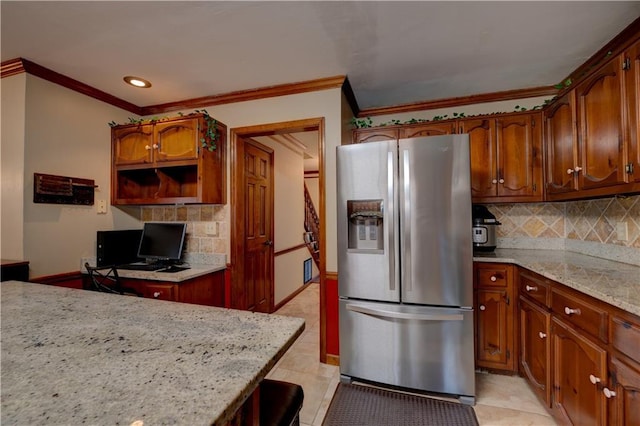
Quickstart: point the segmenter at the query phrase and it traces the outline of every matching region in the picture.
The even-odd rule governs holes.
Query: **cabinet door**
[[[513,370],[514,366],[512,357],[513,343],[513,329],[514,319],[510,304],[509,293],[505,290],[478,288],[477,293],[477,321],[476,325],[477,331],[476,335],[477,365],[481,367],[492,368],[504,370]]]
[[[606,351],[555,317],[552,320],[553,360],[554,371],[553,376],[553,407],[567,423],[577,425],[601,425],[606,424],[606,398],[601,391],[602,385],[607,377],[607,355]]]
[[[400,138],[408,138],[426,136],[433,136],[446,135],[455,133],[455,121],[450,121],[445,123],[434,123],[424,124],[417,126],[413,126],[400,129]]]
[[[194,160],[198,158],[199,135],[199,118],[186,118],[184,119],[156,123],[154,131],[155,150],[154,153],[156,162],[161,162],[181,160]]]
[[[516,196],[521,197],[533,197],[539,194],[541,199],[541,136],[539,130],[541,123],[536,119],[540,114],[529,114],[500,118],[496,119],[496,129],[498,177],[497,194],[502,197]]]
[[[623,112],[622,89],[622,62],[621,56],[610,62],[576,88],[576,95],[579,129],[579,168],[574,168],[578,176],[580,189],[587,189],[605,187],[625,183],[626,177],[624,159],[624,132],[622,120]]]
[[[629,157],[625,170],[629,176],[629,180],[633,181],[640,182],[640,77],[640,40],[624,53],[625,98],[626,114],[626,128],[628,129]]]
[[[399,137],[399,128],[377,128],[375,129],[359,129],[354,131],[353,138],[353,143],[359,143],[374,142],[392,140],[397,140]]]
[[[611,381],[612,389],[604,388],[603,392],[609,400],[610,418],[610,424],[615,426],[640,425],[640,365],[635,364],[630,361],[626,363],[614,356],[611,360],[610,369]]]
[[[120,128],[115,128],[112,130],[113,146],[113,159],[114,165],[139,164],[150,163],[153,161],[152,157],[153,135],[153,125],[140,125],[138,126],[128,126]]]
[[[546,164],[547,170],[546,190],[548,194],[572,192],[577,190],[576,184],[577,180],[573,172],[577,161],[577,141],[575,107],[575,92],[571,91],[557,100],[549,110],[545,112],[545,138],[547,158]]]
[[[466,119],[460,121],[461,133],[468,133],[470,141],[471,181],[471,189],[472,197],[492,197],[497,195],[496,145],[495,140],[495,119]]]
[[[525,298],[520,297],[520,362],[522,371],[529,382],[532,388],[545,403],[550,407],[551,396],[550,357],[550,314]]]

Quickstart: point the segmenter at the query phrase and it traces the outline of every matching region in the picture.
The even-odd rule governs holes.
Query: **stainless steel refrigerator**
[[[337,150],[338,265],[340,348],[340,371],[342,381],[360,380],[423,391],[456,395],[465,404],[475,404],[471,215],[469,140],[466,134],[415,138],[339,146]]]

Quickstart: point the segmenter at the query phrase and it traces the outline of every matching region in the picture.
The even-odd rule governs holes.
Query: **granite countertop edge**
[[[640,316],[640,266],[629,264],[562,250],[519,249],[496,249],[494,255],[474,255],[473,262],[504,263],[515,264],[566,286],[572,288],[623,310]]]
[[[189,265],[189,269],[177,272],[164,272],[144,271],[134,270],[118,269],[118,274],[120,277],[127,278],[151,280],[158,281],[174,282],[178,283],[195,278],[209,274],[225,270],[227,265],[190,264]]]

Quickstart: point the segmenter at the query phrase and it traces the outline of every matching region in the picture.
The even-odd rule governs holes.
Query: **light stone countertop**
[[[562,250],[495,249],[495,256],[474,256],[473,261],[481,262],[512,263],[523,267],[574,289],[629,312],[640,315],[640,266],[618,262]]]
[[[176,272],[159,272],[149,271],[129,270],[117,268],[119,277],[172,282],[180,282],[208,274],[225,270],[227,265],[222,266],[199,264],[189,264],[189,269]]]
[[[304,319],[297,318],[124,296],[38,284],[9,281],[1,283],[1,425],[12,425],[129,424],[140,419],[146,425],[179,424],[225,424],[304,329]]]

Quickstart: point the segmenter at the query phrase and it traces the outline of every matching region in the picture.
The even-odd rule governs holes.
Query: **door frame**
[[[245,278],[241,265],[244,265],[244,188],[242,184],[244,177],[244,147],[246,138],[274,135],[307,131],[318,131],[319,183],[319,191],[320,233],[319,237],[320,259],[319,271],[320,275],[320,361],[324,363],[327,356],[326,341],[326,202],[324,169],[325,157],[325,121],[324,117],[314,118],[234,128],[230,129],[230,251],[231,307],[234,307],[235,300],[243,295],[233,294],[237,290],[235,283],[240,282]]]

